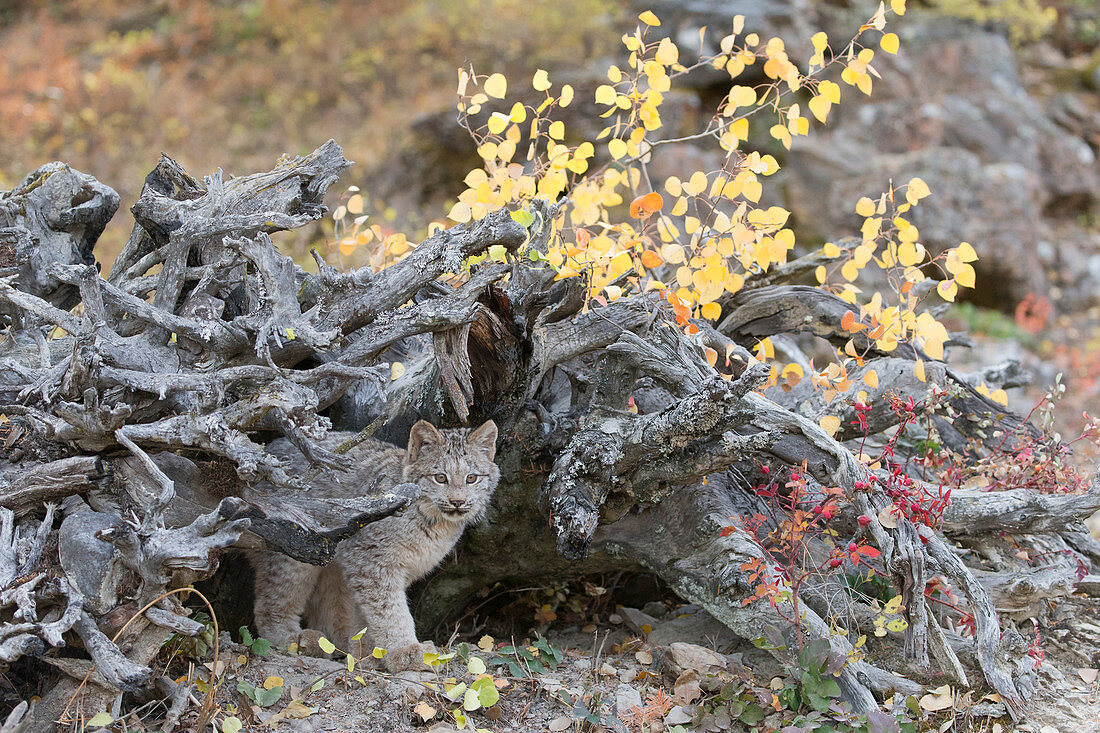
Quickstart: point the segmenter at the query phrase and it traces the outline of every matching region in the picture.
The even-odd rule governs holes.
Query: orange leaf
[[[652,192],[638,197],[631,202],[629,209],[631,218],[645,218],[658,211],[663,207],[663,198],[658,192]]]
[[[845,312],[844,316],[842,317],[841,326],[844,331],[849,331],[851,330],[855,320],[855,313],[849,310]]]
[[[647,268],[654,268],[663,264],[663,260],[657,252],[650,250],[644,250],[641,255],[641,263]]]

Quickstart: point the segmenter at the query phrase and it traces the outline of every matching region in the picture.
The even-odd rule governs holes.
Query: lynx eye
[[[466,478],[466,483],[471,484],[476,483],[479,477],[477,474],[468,474]]]
[[[445,484],[447,481],[447,475],[439,473],[441,474],[436,474],[432,477],[435,482],[439,484]]]

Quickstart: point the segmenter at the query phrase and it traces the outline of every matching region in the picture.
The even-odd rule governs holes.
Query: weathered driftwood
[[[789,284],[825,261],[813,254],[748,280],[742,293],[722,301],[725,318],[688,338],[651,292],[589,309],[580,278],[557,280],[553,269],[531,257],[477,266],[457,286],[440,278],[494,245],[548,251],[559,206],[534,200],[528,229],[504,211],[433,235],[391,268],[338,273],[315,254],[317,272],[307,272],[279,251],[270,235],[319,219],[326,190],[349,163],[331,140],[306,157],[284,159],[270,172],[231,179],[220,173],[199,181],[165,156],[145,181],[130,239],[104,279],[99,276],[90,249],[118,202],[111,189],[60,164],[45,166],[0,199],[0,410],[8,419],[0,428],[0,659],[11,660],[66,644],[81,644],[95,665],[94,689],[155,687],[148,663],[167,634],[199,631],[180,604],[159,595],[212,573],[225,547],[267,547],[316,564],[330,560],[340,539],[408,504],[411,486],[365,487],[361,501],[335,505],[310,496],[308,485],[320,472],[347,470],[343,455],[316,447],[334,419],[400,443],[420,417],[445,425],[493,418],[501,427],[502,481],[487,522],[470,531],[455,563],[433,576],[418,593],[418,615],[429,625],[456,611],[487,583],[555,581],[610,569],[650,571],[747,639],[759,637],[767,626],[791,633],[796,606],[803,638],[826,638],[840,654],[851,650],[829,623],[867,627],[871,610],[817,579],[786,604],[743,603],[755,590],[741,568],[750,559],[781,572],[759,543],[730,516],[759,512],[759,466],[805,467],[810,481],[856,496],[850,511],[873,518],[863,531],[882,551],[882,566],[904,598],[909,625],[903,648],[843,667],[838,680],[857,710],[872,709],[877,693],[915,691],[938,670],[961,683],[985,680],[1018,717],[1031,683],[1017,634],[1003,631],[997,611],[1019,612],[1043,592],[1067,592],[1067,564],[1032,573],[1009,567],[976,573],[940,535],[904,520],[885,528],[876,517],[891,501],[876,487],[856,492],[869,473],[843,441],[855,437],[851,402],[825,403],[807,387],[759,393],[765,371],[745,349],[765,335],[808,366],[791,335],[807,332],[866,350],[884,388],[871,395],[870,432],[882,432],[898,423],[885,401],[889,391],[921,400],[932,387],[944,390],[949,407],[935,421],[953,448],[980,453],[990,423],[1010,432],[1028,429],[976,392],[968,379],[926,358],[924,383],[912,373],[919,350],[906,343],[887,356],[840,327],[849,306],[823,291]],[[941,529],[951,538],[977,542],[1001,532],[1051,536],[1099,506],[1096,487],[1085,497],[958,493]],[[978,630],[972,640],[947,631],[923,595],[933,571],[945,574],[966,599]],[[30,712],[16,710],[4,730],[59,715],[76,684],[65,678]],[[1077,536],[1056,546],[1075,557],[1094,579],[1100,548]],[[288,469],[279,445],[293,445],[314,466],[308,473]],[[156,603],[116,644],[109,638],[141,605]],[[825,411],[841,416],[842,430],[833,438],[817,425]],[[706,347],[730,356],[725,379],[706,357]],[[388,363],[401,359],[404,375],[390,381]],[[1007,370],[978,376],[987,381],[1012,381]]]

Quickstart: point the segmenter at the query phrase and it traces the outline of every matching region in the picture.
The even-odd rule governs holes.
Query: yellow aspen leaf
[[[902,265],[908,267],[916,265],[924,260],[925,250],[922,244],[911,242],[901,242],[898,247],[898,259]]]
[[[961,286],[971,288],[975,288],[975,269],[970,265],[962,262],[957,273],[955,273],[955,281]]]
[[[757,92],[751,87],[738,85],[731,88],[728,96],[730,101],[734,107],[744,107],[749,106],[755,103],[757,99]]]
[[[570,171],[579,175],[584,173],[589,167],[587,160],[577,158],[569,160],[566,166]]]
[[[627,144],[622,140],[618,138],[613,138],[608,143],[608,150],[613,159],[617,160],[627,155]]]
[[[819,53],[827,47],[828,43],[828,38],[826,33],[822,31],[818,31],[811,39],[814,49]]]
[[[967,242],[962,242],[956,247],[956,251],[962,262],[970,262],[975,261],[979,258],[973,247]]]
[[[667,37],[660,40],[655,57],[658,62],[666,66],[670,66],[678,62],[678,47]]]
[[[953,279],[942,281],[937,285],[936,289],[941,298],[952,303],[954,301],[957,293],[957,285]]]
[[[834,104],[839,104],[841,96],[840,91],[840,87],[834,82],[826,80],[820,83],[818,87],[818,93]]]
[[[555,280],[560,280],[572,277],[579,276],[580,273],[575,269],[569,266],[562,266],[555,277]]]
[[[899,37],[893,32],[884,34],[880,40],[880,48],[887,53],[896,54],[899,49]]]
[[[548,72],[542,69],[537,69],[534,75],[532,85],[536,91],[545,91],[550,88],[551,84],[548,77]]]
[[[594,145],[590,141],[585,141],[578,146],[574,154],[578,158],[582,158],[586,159],[592,157],[595,153]]]
[[[551,138],[555,140],[563,140],[565,133],[565,126],[563,121],[558,120],[551,123],[548,129],[548,133]]]
[[[616,101],[616,93],[613,87],[609,85],[599,85],[595,92],[595,99],[596,103],[606,105],[613,105]]]
[[[745,198],[754,203],[758,203],[762,194],[762,184],[757,180],[753,179],[745,182],[742,189],[742,194]]]
[[[770,128],[769,132],[773,138],[781,142],[785,148],[790,149],[792,142],[792,137],[787,127],[781,124],[776,124]]]
[[[364,202],[362,195],[357,193],[349,199],[346,205],[347,211],[353,214],[362,214]]]
[[[705,347],[705,355],[708,362],[712,367],[716,366],[718,355],[717,351],[710,347]],[[715,305],[711,303],[710,305]]]
[[[879,381],[877,373],[875,370],[871,369],[864,373],[863,379],[866,384],[873,389],[878,387]]]
[[[708,320],[715,321],[721,316],[721,306],[716,302],[711,302],[704,304],[701,308],[701,315]]]
[[[846,280],[851,282],[856,280],[859,275],[859,268],[854,261],[849,260],[849,261],[843,264],[841,268],[841,276]]]
[[[574,97],[574,90],[572,86],[566,83],[562,88],[558,103],[562,107],[568,107]]]
[[[679,178],[675,176],[671,176],[665,180],[664,189],[672,196],[680,196],[682,193],[682,184]]]
[[[676,216],[681,216],[687,211],[687,197],[680,196],[671,211],[671,215]]]
[[[509,117],[499,112],[494,112],[490,117],[487,124],[490,133],[496,135],[504,131],[510,121]]]
[[[671,243],[663,246],[661,250],[661,254],[665,262],[672,264],[678,264],[685,261],[685,255],[684,248],[680,245],[675,243]]]
[[[509,111],[509,121],[516,123],[522,123],[526,120],[527,114],[525,106],[520,102],[516,102]]]
[[[687,182],[683,183],[683,188],[684,192],[692,196],[696,196],[702,193],[707,188],[707,175],[702,171],[696,171]]]
[[[872,92],[872,80],[870,75],[866,73],[858,75],[856,84],[857,88],[863,93],[868,96],[870,96]]]
[[[924,180],[918,177],[914,177],[908,183],[906,189],[906,200],[911,204],[915,204],[921,199],[927,197],[932,192]]]
[[[825,266],[818,266],[815,270],[815,278],[819,284],[823,284],[826,282],[827,272]]]
[[[495,73],[487,78],[483,86],[484,91],[488,96],[500,99],[506,95],[507,89],[507,81],[504,75],[500,73]]]
[[[812,98],[808,104],[809,109],[816,119],[820,122],[825,123],[832,104],[829,100],[824,97],[819,95]]]
[[[831,437],[836,435],[841,426],[841,421],[839,417],[827,415],[820,418],[819,423],[820,427]]]
[[[790,216],[790,212],[778,206],[773,206],[766,210],[755,209],[747,213],[747,220],[756,227],[761,228],[773,228],[782,227]]]
[[[284,679],[279,676],[268,676],[263,683],[263,688],[266,690],[270,690],[276,687],[280,687],[284,686]]]
[[[660,26],[660,21],[656,15],[651,11],[647,10],[642,13],[638,16],[642,22],[649,26]]]
[[[1007,407],[1008,401],[1007,394],[1004,389],[996,389],[989,395],[990,399],[1002,405]]]
[[[469,205],[460,201],[453,206],[448,215],[448,218],[459,223],[465,223],[471,220],[471,209]]]
[[[904,15],[906,10],[906,0],[891,0],[891,8],[893,12],[900,16]]]

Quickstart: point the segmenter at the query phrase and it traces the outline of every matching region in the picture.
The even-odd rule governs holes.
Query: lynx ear
[[[494,421],[489,420],[471,432],[467,438],[467,444],[481,450],[491,462],[495,458],[496,446],[496,442],[498,435],[498,430]]]
[[[407,455],[410,462],[416,461],[423,446],[428,444],[437,445],[443,445],[445,441],[442,435],[433,425],[426,421],[421,420],[414,424],[411,430],[408,442]]]

